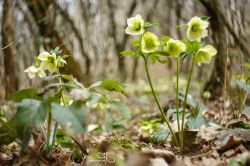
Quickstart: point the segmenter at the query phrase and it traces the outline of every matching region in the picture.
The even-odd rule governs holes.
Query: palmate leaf
[[[199,42],[197,41],[187,41],[186,44],[186,50],[187,54],[193,54],[197,52],[200,48],[201,46]]]
[[[76,133],[82,133],[86,131],[86,127],[85,122],[89,111],[87,107],[81,102],[79,101],[77,101],[72,104],[72,105],[65,107],[62,106],[56,103],[52,103],[52,115],[54,119],[65,127],[68,134],[72,135]]]
[[[50,102],[48,99],[40,101],[41,100],[28,99],[24,99],[18,106],[16,115],[15,116],[15,125],[17,136],[22,142],[24,150],[27,150],[27,145],[30,139],[32,132],[32,131],[36,126],[44,121],[48,111],[50,108]]]
[[[241,81],[237,80],[233,80],[231,84],[234,86],[235,85],[237,85],[248,93],[250,93],[250,85],[247,84]]]
[[[124,103],[116,101],[111,101],[110,104],[111,109],[120,111],[123,115],[125,118],[131,118],[131,114],[129,109]]]
[[[103,80],[101,84],[102,87],[107,90],[112,91],[124,93],[125,92],[123,87],[121,85],[119,81],[115,80]]]
[[[89,86],[89,89],[93,89],[99,87],[101,87],[105,89],[106,90],[111,91],[120,92],[126,95],[126,94],[123,87],[121,85],[119,81],[115,80],[102,80],[104,81],[100,81],[93,84]]]
[[[210,18],[211,17],[205,16],[201,16],[201,19],[204,21],[208,21]]]
[[[135,52],[131,50],[125,50],[119,53],[124,56],[129,56],[134,54]]]
[[[165,130],[157,131],[153,134],[153,141],[157,143],[160,143],[166,140],[170,135],[170,133],[168,129],[163,129]]]
[[[141,42],[140,40],[133,40],[132,43],[133,46],[140,46]]]
[[[30,88],[26,89],[25,89],[12,93],[8,94],[6,99],[9,100],[10,100],[14,101],[19,102],[24,99],[38,99],[42,98],[37,95],[37,90]]]

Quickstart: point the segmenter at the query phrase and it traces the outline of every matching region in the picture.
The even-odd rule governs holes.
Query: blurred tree
[[[14,22],[15,16],[14,18],[15,12],[15,5],[16,1],[14,0],[4,0],[3,7],[2,28],[2,33],[1,31],[2,36],[2,40],[4,65],[4,79],[5,89],[6,93],[14,92],[14,91],[18,90],[18,84],[17,69],[17,63],[16,58],[17,60],[17,54],[15,44],[15,37]]]
[[[115,21],[115,6],[113,1],[112,0],[108,0],[107,3],[109,7],[109,18],[111,23],[111,27],[113,30],[113,32],[111,32],[111,37],[112,35],[115,45],[115,52],[118,57],[118,66],[120,77],[123,80],[127,78],[127,74],[125,62],[125,58],[124,57],[120,55],[120,52],[125,49],[128,38],[128,34],[127,36],[124,32],[122,35],[123,35],[121,40],[119,42],[117,34],[115,33],[117,29],[117,24]],[[127,14],[127,18],[131,17],[135,9],[137,4],[136,0],[133,0],[132,4],[130,5],[129,10]]]
[[[45,50],[50,50],[58,46],[63,50],[65,54],[71,54],[68,48],[65,44],[63,40],[55,28],[55,22],[56,14],[55,10],[51,10],[49,9],[56,7],[52,5],[55,3],[54,0],[25,0],[28,6],[28,8],[31,12],[36,21],[39,31],[41,40],[42,39],[43,39],[41,44],[44,46]],[[65,71],[67,74],[71,74],[80,81],[86,81],[85,76],[79,63],[75,60],[73,56],[70,56],[67,61],[68,62],[68,66]]]
[[[215,58],[214,68],[213,68],[211,76],[208,82],[205,84],[204,91],[211,91],[213,98],[210,99],[216,99],[221,96],[225,95],[229,95],[231,90],[230,85],[231,75],[231,64],[232,58],[228,54],[228,50],[231,43],[229,33],[233,38],[234,42],[236,43],[236,47],[239,47],[243,53],[245,53],[249,55],[249,51],[244,40],[238,37],[237,33],[233,27],[230,24],[227,17],[222,13],[226,13],[231,9],[227,6],[229,1],[225,2],[218,0],[199,0],[207,10],[207,12],[211,19],[212,38],[216,47],[218,52]],[[228,17],[235,17],[229,11],[230,15]],[[237,56],[241,56],[240,51]],[[241,3],[240,0],[236,2]]]

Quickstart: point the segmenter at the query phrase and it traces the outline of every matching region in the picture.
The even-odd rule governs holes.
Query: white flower
[[[50,71],[48,72],[54,73],[57,69],[57,65],[56,54],[52,53],[54,54],[51,54],[47,52],[43,52],[39,54],[38,58],[41,62],[40,65],[41,69],[48,70]]]
[[[196,16],[194,17],[188,22],[188,26],[187,35],[190,40],[195,40],[200,41],[200,39],[206,37],[208,34],[206,27],[207,28],[209,24],[209,22],[207,21],[205,21],[200,18]]]
[[[144,22],[140,15],[136,15],[135,17],[128,18],[127,21],[127,25],[128,25],[125,31],[126,34],[135,35],[139,35],[143,34],[145,30],[144,29]]]
[[[44,72],[45,71],[39,68],[34,67],[36,66],[30,66],[30,67],[24,70],[24,72],[27,72],[30,79],[32,79],[36,77],[37,74],[40,78],[42,78],[46,76],[46,73]]]

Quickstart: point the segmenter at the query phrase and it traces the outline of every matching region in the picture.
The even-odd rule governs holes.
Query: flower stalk
[[[147,56],[144,55],[144,65],[148,81],[149,81],[150,87],[155,100],[159,110],[160,110],[161,114],[169,129],[171,134],[173,137],[176,144],[177,145],[179,145],[179,143],[170,124],[169,121],[164,112],[156,95],[151,79],[148,68],[148,61]]]
[[[177,122],[178,127],[179,139],[181,138],[181,133],[180,124],[179,109],[179,65],[180,61],[179,63],[179,58],[178,56],[176,60],[177,64],[176,62],[177,67],[177,71],[176,82],[176,108]]]
[[[192,58],[192,62],[190,71],[189,75],[186,89],[185,94],[184,102],[183,106],[182,117],[181,134],[181,143],[180,143],[182,151],[183,151],[184,139],[184,124],[185,124],[184,122],[185,120],[186,106],[188,94],[189,89],[192,76],[194,66],[194,62],[195,62],[193,55]]]
[[[209,17],[198,17],[196,16],[191,19],[185,27],[187,28],[186,35],[187,33],[187,40],[182,40],[174,39],[170,37],[166,36],[161,36],[159,41],[158,36],[153,33],[146,30],[149,26],[154,26],[156,25],[149,22],[145,22],[139,14],[135,16],[127,19],[127,27],[125,31],[126,34],[135,36],[139,36],[140,40],[134,40],[132,44],[137,47],[137,51],[125,50],[120,54],[125,55],[131,55],[137,58],[139,56],[143,58],[148,81],[149,81],[150,87],[156,103],[161,113],[162,117],[166,123],[172,136],[177,146],[181,147],[181,151],[183,152],[184,142],[184,129],[187,99],[194,66],[194,63],[210,63],[213,56],[217,55],[217,50],[213,46],[208,44],[204,45],[205,38],[208,36],[208,31],[207,29],[209,25],[208,21]],[[163,64],[165,62],[160,59],[161,55],[170,58],[176,58],[176,64],[177,68],[176,77],[176,117],[178,128],[178,139],[173,130],[168,119],[161,106],[159,100],[156,95],[150,76],[148,68],[148,58],[152,58],[153,64],[157,61]],[[188,81],[185,93],[184,103],[182,109],[182,113],[180,112],[179,95],[179,86],[180,64],[180,60],[186,58],[187,55],[192,56],[192,63],[190,72],[188,77]]]

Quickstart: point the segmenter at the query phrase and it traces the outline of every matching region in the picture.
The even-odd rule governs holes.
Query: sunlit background
[[[72,74],[85,85],[106,78],[115,79],[129,83],[133,81],[139,85],[145,80],[145,74],[141,58],[124,57],[120,56],[120,52],[131,47],[131,42],[134,38],[125,34],[124,29],[126,26],[126,19],[137,14],[142,15],[143,19],[156,23],[160,23],[159,27],[154,27],[150,29],[158,35],[166,35],[178,39],[186,39],[185,29],[177,28],[177,25],[187,23],[194,15],[201,16],[205,15],[210,17],[209,40],[218,50],[218,54],[210,65],[196,66],[195,71],[193,89],[197,87],[196,94],[201,94],[205,88],[215,94],[220,94],[224,90],[224,86],[231,84],[228,80],[236,74],[242,72],[240,67],[244,59],[249,58],[250,16],[249,18],[250,4],[250,0],[199,0],[10,0],[0,0],[0,16],[1,29],[0,40],[1,44],[0,55],[0,98],[4,98],[5,94],[27,87],[33,86],[38,87],[43,83],[39,78],[29,80],[23,70],[32,64],[34,56],[38,55],[40,51],[46,50],[48,51],[58,46],[62,49],[64,54],[70,54],[71,58],[68,61],[68,65],[64,72]],[[167,65],[159,64],[150,65],[150,70],[154,83],[164,84],[171,89],[175,78],[175,62],[170,60]],[[190,66],[190,62],[185,60],[181,68],[182,74],[188,73]]]

